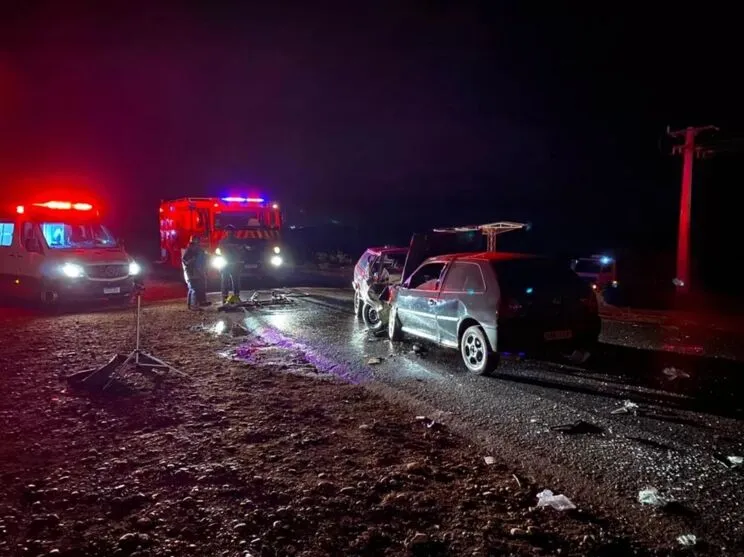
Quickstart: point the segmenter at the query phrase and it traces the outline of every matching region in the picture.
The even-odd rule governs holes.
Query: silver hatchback
[[[591,350],[597,341],[601,326],[595,293],[566,265],[540,257],[497,252],[482,252],[447,255],[429,258],[415,270],[403,284],[392,289],[388,327],[390,339],[397,340],[405,333],[448,347],[458,349],[468,370],[481,374],[488,374],[498,366],[499,352],[507,350],[529,350],[551,344],[564,350]]]

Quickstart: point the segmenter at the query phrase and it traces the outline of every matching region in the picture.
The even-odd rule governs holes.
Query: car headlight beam
[[[270,262],[272,266],[277,267],[281,266],[283,263],[283,258],[279,255],[274,255],[270,258]]]
[[[220,255],[217,255],[211,259],[211,266],[218,270],[220,270],[224,269],[227,265],[227,261],[225,257]]]
[[[78,278],[83,276],[84,270],[82,266],[78,264],[67,262],[61,266],[60,271],[61,269],[62,274],[69,278]]]
[[[129,264],[129,271],[128,271],[130,276],[135,276],[140,274],[142,269],[140,265],[135,261],[131,261]]]

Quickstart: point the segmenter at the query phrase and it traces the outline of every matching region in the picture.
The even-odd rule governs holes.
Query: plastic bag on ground
[[[548,490],[544,490],[537,494],[538,501],[537,506],[540,507],[544,507],[549,506],[559,511],[572,510],[577,508],[565,495],[554,495],[552,491]]]
[[[643,504],[647,504],[655,506],[663,506],[667,504],[668,500],[663,497],[659,495],[657,488],[647,488],[638,492],[638,501]]]

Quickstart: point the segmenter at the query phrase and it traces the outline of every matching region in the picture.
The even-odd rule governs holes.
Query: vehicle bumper
[[[42,299],[48,301],[57,301],[61,303],[83,301],[101,301],[128,298],[132,296],[135,291],[135,278],[128,277],[123,279],[111,281],[96,281],[84,278],[76,279],[58,279],[42,282]]]
[[[498,338],[499,351],[510,350],[529,350],[546,346],[559,346],[563,345],[578,346],[587,346],[597,342],[601,329],[601,319],[596,313],[567,321],[548,322],[536,320],[518,319],[512,319],[499,323]],[[546,334],[566,332],[570,331],[570,338],[546,339]]]

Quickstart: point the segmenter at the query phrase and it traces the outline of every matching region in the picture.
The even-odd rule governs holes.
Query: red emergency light
[[[93,209],[92,205],[88,203],[75,203],[63,201],[49,201],[44,203],[34,203],[33,205],[37,207],[41,207],[49,209],[68,210],[89,211]],[[19,205],[19,213],[23,212],[23,207]]]

